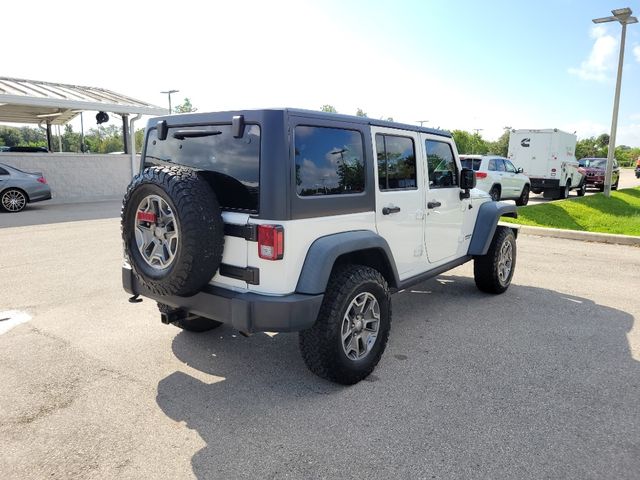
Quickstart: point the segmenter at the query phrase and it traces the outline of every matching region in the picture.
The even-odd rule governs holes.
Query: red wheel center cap
[[[137,215],[137,220],[145,222],[154,223],[156,223],[157,218],[155,213],[149,212],[138,212]]]

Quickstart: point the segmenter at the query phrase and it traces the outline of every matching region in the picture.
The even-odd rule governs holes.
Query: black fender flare
[[[390,282],[392,287],[399,284],[399,277],[390,247],[384,238],[372,231],[366,230],[358,230],[333,234],[319,238],[313,242],[308,251],[297,283],[296,292],[307,294],[319,294],[324,293],[335,262],[341,255],[366,250],[378,250],[386,261],[393,278]]]
[[[499,220],[503,216],[517,218],[517,210],[515,205],[490,201],[480,205],[474,229],[468,251],[468,255],[485,255],[488,250]]]

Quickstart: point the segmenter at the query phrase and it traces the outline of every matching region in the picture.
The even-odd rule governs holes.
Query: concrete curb
[[[623,245],[640,246],[640,237],[616,234],[610,234],[559,229],[520,225],[506,222],[501,222],[499,224],[519,228],[519,233],[527,235],[533,235],[593,242],[615,244]]]

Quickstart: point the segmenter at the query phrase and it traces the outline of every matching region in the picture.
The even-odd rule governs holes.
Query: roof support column
[[[53,143],[52,138],[51,123],[47,121],[46,127],[47,143],[47,147],[49,152],[53,152]]]
[[[130,139],[130,151],[131,163],[132,177],[136,175],[139,171],[140,165],[136,157],[136,143],[135,126],[135,122],[143,116],[139,114],[130,119],[130,127],[129,131],[134,133],[129,135]]]
[[[122,118],[122,122],[123,140],[124,148],[123,150],[125,154],[127,154],[131,151],[129,149],[130,145],[130,141],[129,139],[130,135],[128,121],[128,115],[123,113]]]

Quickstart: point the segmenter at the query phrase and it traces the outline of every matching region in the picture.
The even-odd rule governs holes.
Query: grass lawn
[[[508,222],[526,225],[594,232],[640,236],[640,187],[611,191],[611,197],[607,199],[602,193],[589,196],[568,199],[563,201],[556,201],[538,205],[532,205],[518,208],[518,219],[508,218]]]

